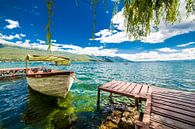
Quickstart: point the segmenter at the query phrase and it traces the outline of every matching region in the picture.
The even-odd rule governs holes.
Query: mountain
[[[118,57],[104,56],[90,56],[97,61],[104,62],[132,62],[132,61],[124,59],[125,58]]]
[[[35,49],[28,49],[20,47],[14,46],[4,46],[0,44],[0,61],[24,61],[26,55],[29,54],[45,55],[49,53],[47,51],[43,50]],[[69,57],[72,61],[77,62],[88,62],[92,60],[93,60],[90,56],[86,55],[79,55],[66,52],[58,52],[54,51],[56,52],[52,52],[48,54],[50,54],[58,56],[64,56]]]
[[[27,49],[22,47],[12,46],[7,46],[0,44],[0,61],[24,61],[25,56],[28,54],[33,54],[44,55],[48,54],[48,52],[48,51],[36,49]],[[74,62],[129,62],[129,60],[126,60],[120,57],[116,57],[102,56],[98,56],[80,55],[67,52],[60,52],[56,51],[54,52],[49,53],[50,54],[58,56],[64,56],[68,57]]]

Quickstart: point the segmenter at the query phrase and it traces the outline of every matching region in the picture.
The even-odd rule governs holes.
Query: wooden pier
[[[27,68],[29,69],[23,68],[3,68],[5,69],[0,69],[0,79],[3,79],[15,77],[20,77],[25,76],[26,70],[30,69],[34,69],[32,68]]]
[[[146,101],[146,103],[144,115],[142,121],[136,121],[136,125],[138,128],[145,129],[153,128],[154,129],[169,129],[173,128],[188,129],[195,129],[195,93],[174,90],[156,87],[144,84],[131,83],[127,82],[117,81],[112,81],[103,85],[98,88],[98,96],[97,105],[99,109],[100,99],[100,92],[103,91],[120,95],[134,98],[135,102],[135,106],[139,107],[138,106],[138,102],[141,101]]]

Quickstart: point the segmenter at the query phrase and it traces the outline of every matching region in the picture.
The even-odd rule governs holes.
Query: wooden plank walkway
[[[144,100],[146,101],[146,105],[144,114],[143,119],[142,121],[137,121],[136,124],[139,128],[144,129],[152,128],[155,129],[169,129],[173,128],[188,129],[195,129],[195,93],[186,92],[184,91],[180,91],[156,87],[143,84],[139,84],[126,82],[116,81],[111,81],[98,88],[98,103],[99,105],[100,97],[100,90],[104,91],[117,94],[124,96],[131,97],[135,98],[135,102],[137,99]]]
[[[98,90],[98,98],[97,105],[99,109],[100,99],[100,92],[101,90],[104,91],[111,93],[117,94],[128,97],[133,97],[135,100],[135,106],[138,106],[138,100],[146,100],[147,95],[150,95],[152,91],[151,92],[151,87],[149,85],[133,83],[118,81],[113,80],[113,81],[110,82],[105,84],[104,85],[99,87]]]
[[[153,87],[153,91],[151,95],[151,108],[150,121],[149,128],[153,128],[156,129],[156,128],[161,129],[178,128],[183,129],[195,129],[195,94],[193,93],[179,91],[166,89],[162,88],[157,88]]]

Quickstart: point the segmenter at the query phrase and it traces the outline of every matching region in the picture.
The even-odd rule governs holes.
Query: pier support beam
[[[98,92],[97,105],[97,109],[100,109],[100,89],[98,87]]]
[[[139,97],[140,96],[136,96],[134,97],[135,105],[135,106],[137,109],[138,110]]]

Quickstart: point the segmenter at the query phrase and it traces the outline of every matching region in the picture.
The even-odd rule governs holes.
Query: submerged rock
[[[106,121],[105,121],[101,124],[99,128],[102,129],[134,129],[135,127],[135,120],[138,120],[139,118],[139,111],[138,113],[137,108],[131,107],[127,107],[125,108],[126,110],[120,110],[119,105],[117,105],[115,109],[115,110],[112,111],[107,118]],[[124,109],[124,105],[123,108]]]
[[[118,129],[118,128],[117,124],[114,123],[110,121],[107,121],[102,124],[101,125],[99,128],[100,129]]]
[[[118,110],[114,111],[113,111],[111,115],[107,117],[107,120],[109,120],[116,124],[118,124],[120,121],[120,117],[121,119],[122,112]]]

